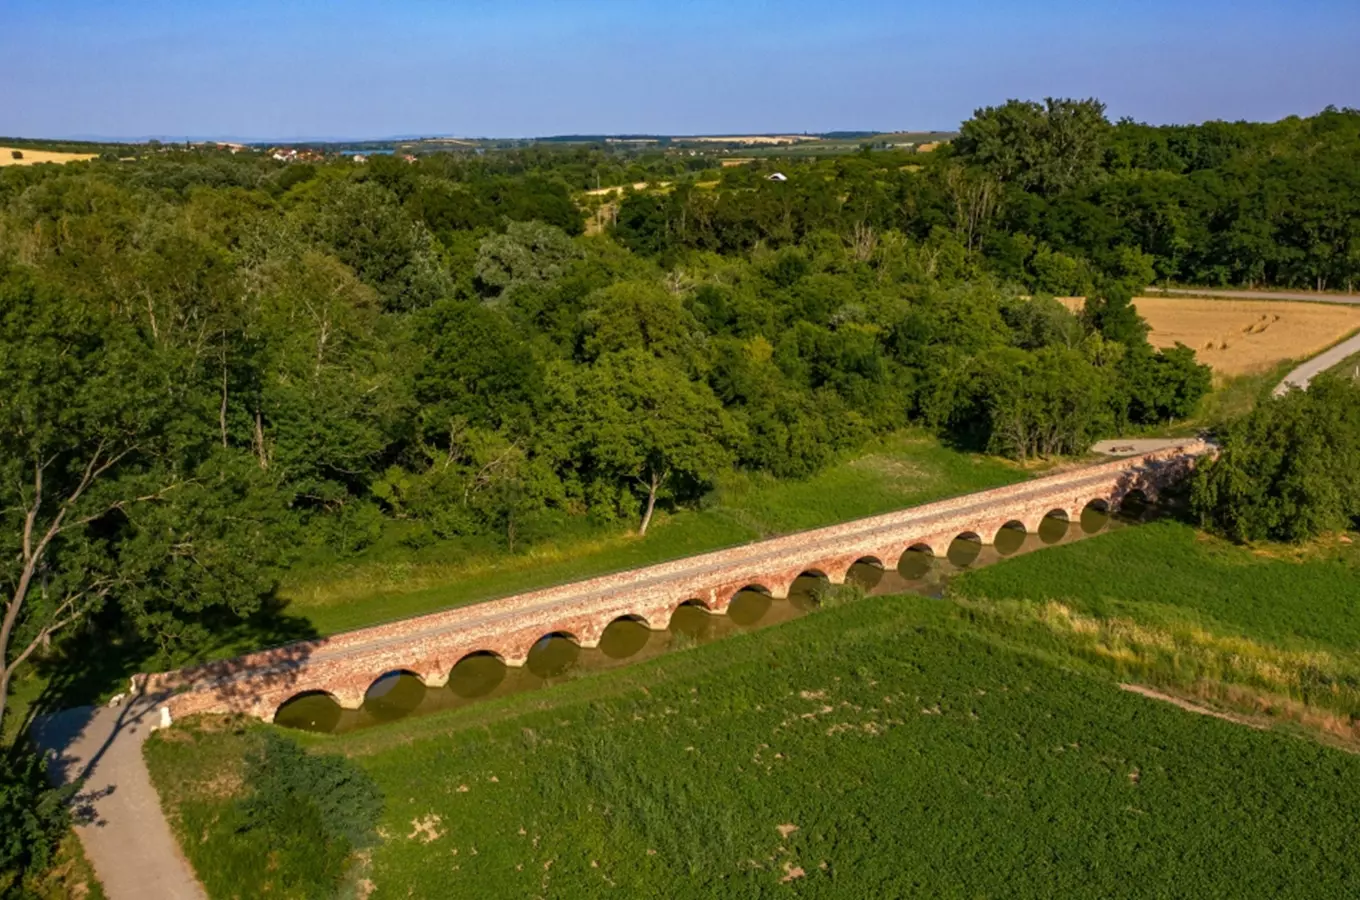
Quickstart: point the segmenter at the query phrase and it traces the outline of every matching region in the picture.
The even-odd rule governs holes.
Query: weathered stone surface
[[[666,629],[675,610],[686,601],[698,601],[715,614],[724,612],[736,592],[753,585],[783,598],[798,575],[815,571],[840,584],[855,561],[872,559],[891,569],[907,549],[923,544],[940,557],[955,537],[968,533],[989,544],[1005,524],[1018,521],[1033,533],[1048,512],[1061,511],[1074,522],[1092,500],[1115,504],[1134,489],[1154,500],[1160,488],[1182,476],[1198,457],[1212,451],[1204,441],[1192,440],[1179,446],[874,517],[423,616],[256,653],[223,662],[145,677],[146,691],[174,694],[166,701],[174,714],[241,712],[270,720],[280,705],[302,692],[329,692],[345,708],[358,708],[373,681],[389,671],[409,671],[431,685],[444,684],[452,667],[469,653],[492,652],[512,666],[524,665],[531,647],[545,634],[567,634],[586,647],[596,646],[609,622],[626,615],[641,618],[652,630]]]

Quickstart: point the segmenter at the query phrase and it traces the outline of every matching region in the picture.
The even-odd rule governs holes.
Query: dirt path
[[[1183,710],[1197,714],[1225,720],[1260,730],[1267,730],[1270,725],[1244,716],[1219,711],[1196,704],[1182,698],[1162,692],[1146,686],[1128,683],[1119,683],[1119,688],[1125,691],[1138,694],[1145,697],[1169,703]]]
[[[118,707],[81,707],[38,719],[31,732],[37,744],[55,754],[48,771],[55,782],[68,784],[85,776],[85,786],[76,799],[77,832],[109,900],[206,900],[206,896],[181,853],[165,818],[142,755],[142,746],[159,716],[156,702],[138,697]]]

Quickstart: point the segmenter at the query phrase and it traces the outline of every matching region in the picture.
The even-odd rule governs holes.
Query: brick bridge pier
[[[396,670],[416,675],[428,686],[444,686],[454,665],[470,654],[492,653],[511,666],[524,665],[534,644],[547,634],[565,635],[583,647],[597,646],[606,627],[619,618],[639,620],[654,630],[665,630],[679,606],[695,602],[713,613],[724,613],[735,594],[752,587],[783,598],[799,575],[816,574],[838,585],[857,561],[893,569],[906,551],[917,548],[941,557],[958,536],[990,544],[1002,528],[1021,526],[1031,534],[1050,513],[1075,522],[1087,506],[1113,508],[1133,491],[1155,500],[1160,490],[1181,477],[1212,447],[1199,439],[1182,445],[891,513],[514,596],[254,653],[227,661],[144,677],[144,691],[167,695],[163,703],[173,715],[239,712],[271,721],[281,705],[302,693],[329,693],[343,708],[358,709],[373,681]]]

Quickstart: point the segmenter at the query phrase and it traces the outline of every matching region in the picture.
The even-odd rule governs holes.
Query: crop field
[[[972,612],[941,600],[895,596],[826,609],[790,623],[526,695],[338,737],[306,737],[315,750],[348,754],[373,775],[387,798],[378,842],[352,877],[374,898],[503,896],[830,897],[953,896],[1347,896],[1360,889],[1360,863],[1353,854],[1354,810],[1360,799],[1360,757],[1278,730],[1253,729],[1126,690],[1099,669],[976,626]],[[213,897],[278,896],[256,847],[222,823],[240,788],[239,761],[257,726],[209,723],[154,735],[146,753],[182,846]]]
[[[1360,308],[1307,302],[1227,300],[1168,297],[1138,297],[1134,304],[1152,328],[1149,339],[1156,346],[1170,346],[1179,341],[1195,350],[1199,359],[1212,367],[1217,374],[1228,376],[1249,374],[1266,370],[1284,360],[1309,358],[1360,328]]]
[[[97,154],[83,153],[62,152],[24,148],[0,147],[0,166],[19,165],[32,165],[42,163],[55,163],[62,164],[75,161],[83,161],[95,158]],[[14,159],[13,152],[17,149],[22,155],[22,159]]]

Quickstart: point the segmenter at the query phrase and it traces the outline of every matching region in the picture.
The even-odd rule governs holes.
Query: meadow
[[[908,597],[873,598],[542,691],[336,737],[302,736],[315,751],[348,754],[373,776],[388,798],[378,843],[351,875],[374,898],[412,896],[854,896],[1342,896],[1356,893],[1360,872],[1350,848],[1360,791],[1360,757],[1329,745],[1312,723],[1279,723],[1268,708],[1230,722],[1121,689],[1120,682],[1148,673],[1130,653],[1093,653],[1086,638],[1118,620],[1152,635],[1187,629],[1280,654],[1313,653],[1344,659],[1360,627],[1344,598],[1355,560],[1348,545],[1323,546],[1291,559],[1205,541],[1172,521],[1129,529],[1016,559],[960,578],[943,600]],[[185,851],[214,897],[276,896],[254,847],[226,832],[242,754],[261,724],[208,720],[153,737],[147,759]],[[1076,628],[1049,627],[1061,603]]]

